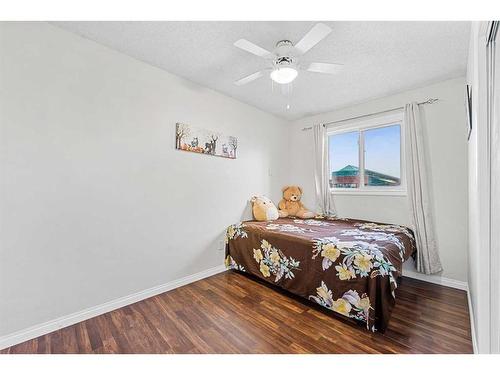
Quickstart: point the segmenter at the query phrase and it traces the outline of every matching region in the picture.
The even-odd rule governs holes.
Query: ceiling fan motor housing
[[[281,40],[276,43],[276,47],[274,52],[277,57],[273,60],[273,64],[276,68],[293,66],[296,65],[296,59],[292,56],[291,51],[293,48],[293,43],[288,40]]]
[[[276,43],[276,46],[274,52],[277,56],[289,56],[291,51],[294,47],[292,42],[288,40],[281,40]]]

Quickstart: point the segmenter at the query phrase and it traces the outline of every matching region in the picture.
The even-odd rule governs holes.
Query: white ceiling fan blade
[[[271,52],[270,52],[263,48],[258,46],[255,44],[245,39],[240,39],[234,43],[235,46],[248,52],[258,56],[266,58],[271,56]]]
[[[329,26],[321,23],[317,23],[295,46],[295,49],[299,51],[302,55],[313,47],[328,35],[332,30]]]
[[[235,85],[240,86],[244,85],[257,79],[263,76],[263,71],[258,71],[260,72],[257,72],[242,78],[234,82]]]
[[[336,74],[343,68],[343,64],[325,63],[311,63],[307,69],[306,70],[308,71],[320,73],[332,74]]]

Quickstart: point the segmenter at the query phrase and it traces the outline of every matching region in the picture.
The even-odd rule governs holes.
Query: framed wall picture
[[[190,125],[182,123],[176,123],[176,149],[180,150],[209,155],[235,159],[237,155],[238,142],[236,137],[232,136],[224,135],[218,132],[208,130],[194,127]]]

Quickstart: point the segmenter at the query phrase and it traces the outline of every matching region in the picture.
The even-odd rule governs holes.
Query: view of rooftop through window
[[[401,135],[400,124],[358,131],[352,131],[329,136],[330,186],[336,188],[356,188],[360,186],[359,156],[361,147],[363,148],[365,169],[363,186],[399,186],[401,182],[401,165],[400,150]],[[361,132],[363,132],[364,144],[360,145],[359,141]]]

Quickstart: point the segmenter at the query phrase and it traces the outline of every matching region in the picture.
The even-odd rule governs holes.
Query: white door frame
[[[487,35],[487,73],[488,105],[488,117],[487,117],[490,139],[490,201],[491,205],[490,214],[490,326],[491,331],[490,340],[490,347],[491,353],[500,353],[500,46],[496,42],[500,40],[499,21],[493,21],[489,23]]]

